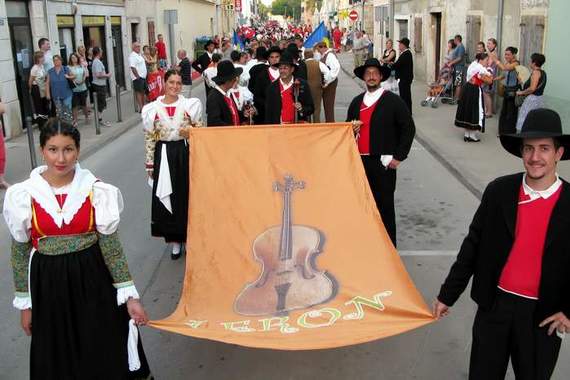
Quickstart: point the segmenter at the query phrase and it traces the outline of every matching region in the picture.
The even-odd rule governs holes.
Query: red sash
[[[296,111],[294,106],[293,91],[293,86],[291,86],[287,89],[285,91],[281,82],[279,82],[282,106],[281,111],[281,123],[294,123],[295,119],[295,113]]]
[[[224,99],[230,110],[232,118],[232,122],[234,126],[239,126],[240,124],[239,112],[235,103],[231,97],[224,96]]]
[[[367,107],[363,101],[360,106],[360,121],[363,122],[359,132],[358,145],[360,154],[370,154],[370,130],[371,118],[374,111],[380,99],[376,100],[378,101]]]

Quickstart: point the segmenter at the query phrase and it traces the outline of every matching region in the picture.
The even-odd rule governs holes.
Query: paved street
[[[357,346],[328,350],[293,352],[253,349],[181,336],[148,328],[142,330],[144,346],[156,379],[336,379],[467,379],[471,329],[475,307],[466,292],[449,317],[442,321],[403,335]],[[398,217],[399,249],[405,264],[416,285],[429,304],[433,299],[455,256],[478,202],[477,196],[491,177],[517,170],[517,163],[499,150],[493,126],[481,144],[464,146],[458,132],[452,126],[453,107],[445,106],[438,110],[419,108],[426,84],[417,83],[414,89],[416,106],[414,110],[419,138],[414,144],[408,160],[403,163],[398,173],[396,209]],[[147,185],[143,168],[143,143],[141,126],[132,128],[81,162],[104,181],[114,184],[122,190],[126,205],[120,231],[131,269],[150,317],[155,320],[166,316],[176,307],[183,278],[184,260],[171,261],[164,242],[150,237],[150,190]],[[0,379],[24,379],[28,377],[28,358],[29,340],[19,327],[19,313],[10,307],[13,293],[11,269],[9,261],[9,235],[4,223],[0,224],[0,302],[3,306],[0,311]],[[350,101],[361,89],[346,72],[341,72],[337,94],[336,119],[343,120]],[[554,380],[566,379],[570,370],[568,344],[564,344]],[[194,87],[193,94],[205,101],[203,85]],[[341,58],[348,70],[350,56],[346,55]]]

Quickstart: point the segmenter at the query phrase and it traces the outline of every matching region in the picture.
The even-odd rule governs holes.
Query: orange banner
[[[150,323],[156,328],[191,336],[247,346],[287,350],[322,349],[362,343],[398,334],[432,322],[431,313],[409,277],[385,230],[372,197],[350,125],[346,123],[274,127],[193,128],[190,139],[190,206],[185,280],[179,304],[171,317]]]

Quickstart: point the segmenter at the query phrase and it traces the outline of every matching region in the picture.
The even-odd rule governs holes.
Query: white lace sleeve
[[[96,228],[99,233],[106,235],[110,235],[117,231],[120,220],[120,213],[122,212],[124,205],[122,195],[120,191],[117,187],[101,182],[96,182],[93,186],[93,206],[95,210],[95,216]]]
[[[32,218],[31,201],[31,196],[22,184],[15,184],[6,191],[3,207],[3,215],[9,230],[12,236],[17,242],[24,243],[30,241],[31,222]]]
[[[152,131],[153,129],[155,119],[157,111],[154,102],[153,103],[149,103],[147,104],[142,108],[141,113],[143,124],[143,130],[146,131]]]
[[[185,112],[189,115],[192,121],[193,122],[202,121],[202,105],[201,101],[197,98],[190,98],[188,99],[184,99],[184,108]]]

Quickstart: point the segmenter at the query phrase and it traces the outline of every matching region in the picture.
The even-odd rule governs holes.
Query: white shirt
[[[278,68],[275,68],[271,66],[270,65],[269,70],[270,74],[272,78],[279,78],[280,76]]]
[[[283,91],[285,91],[290,88],[293,84],[294,82],[294,78],[292,77],[290,82],[287,84],[285,84],[281,78],[279,80],[283,88]]]
[[[318,61],[319,63],[319,68],[324,78],[324,84],[328,84],[334,80],[335,79],[331,80],[331,75],[330,73],[331,71],[327,65],[320,61]],[[317,60],[314,58],[308,58],[304,61],[307,62],[315,60]]]
[[[136,69],[137,73],[138,73],[139,77],[145,79],[147,75],[147,72],[146,63],[143,57],[139,54],[133,51],[129,56],[129,66]],[[130,76],[133,81],[137,79],[137,78],[133,73],[131,69],[130,72]]]
[[[341,67],[337,57],[335,55],[332,50],[333,49],[328,49],[326,53],[325,51],[326,58],[325,62],[326,66],[330,69],[330,81],[328,82],[325,81],[325,86],[329,84],[331,82],[337,79],[339,74],[340,70]]]
[[[202,72],[207,85],[211,88],[215,88],[216,86],[215,81],[214,83],[213,78],[217,76],[217,67],[215,66],[211,66]]]
[[[49,50],[44,52],[44,69],[46,73],[52,68],[54,67],[53,58],[53,56],[51,50]]]
[[[523,184],[522,182],[524,194],[531,199],[518,203],[521,204],[529,203],[536,200],[540,198],[547,199],[557,192],[562,183],[557,173],[556,176],[556,180],[548,189],[538,191],[533,189],[526,183],[527,176],[526,172],[523,177]]]

